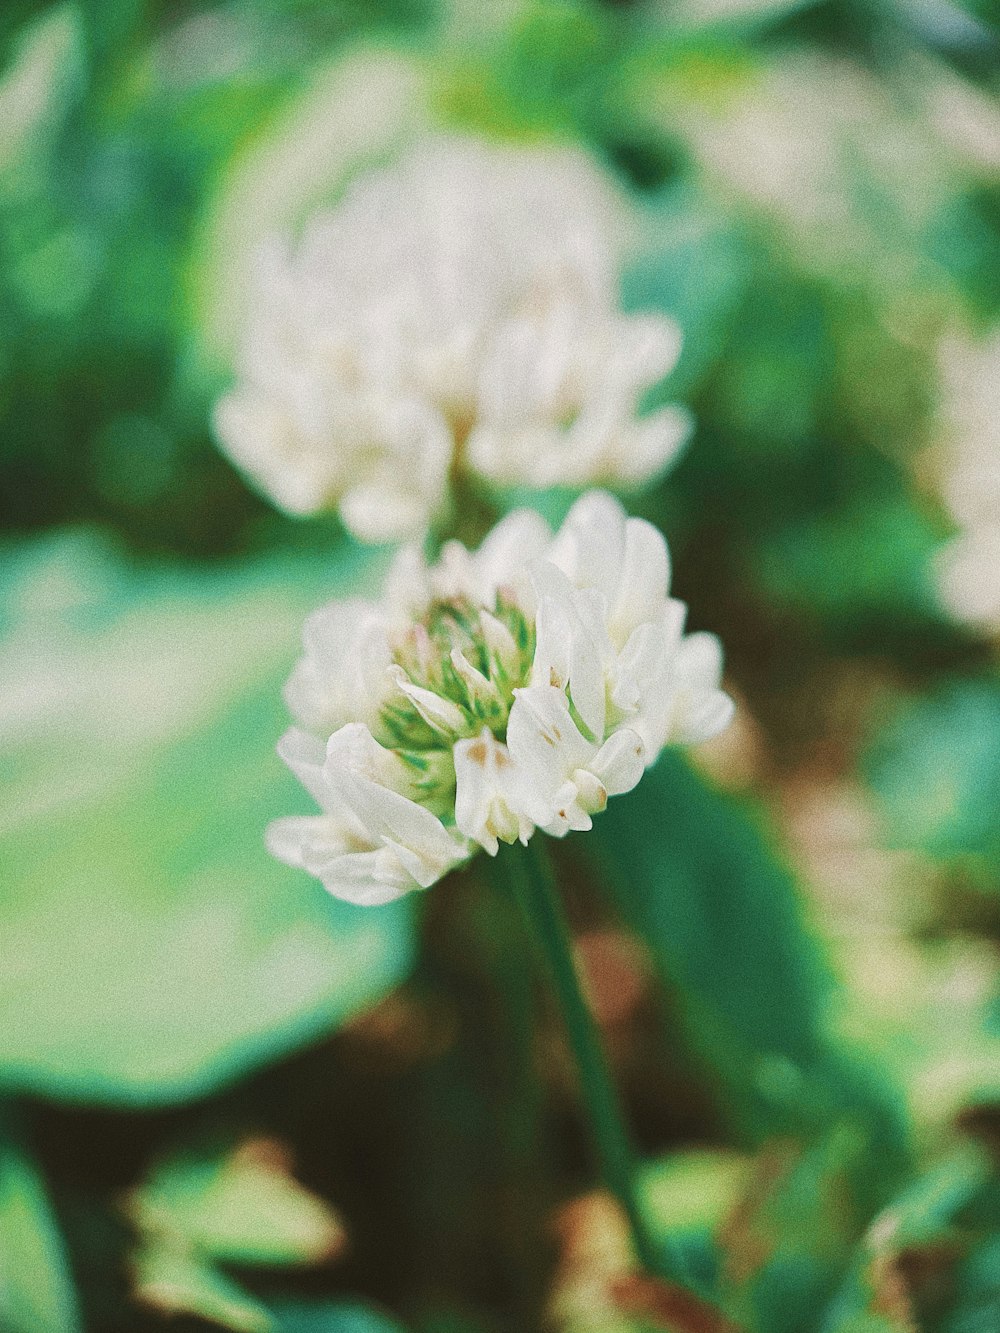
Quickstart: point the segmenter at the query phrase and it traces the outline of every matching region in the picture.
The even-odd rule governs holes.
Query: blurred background
[[[58,5],[6,0],[0,12],[0,711],[0,1329],[14,1333],[186,1333],[220,1327],[250,1333],[492,1333],[550,1327],[570,1333],[995,1333],[1000,1327],[1000,677],[1000,22],[991,0],[236,0],[83,0]],[[666,532],[692,625],[721,635],[739,716],[727,733],[686,759],[669,755],[587,835],[555,849],[582,967],[645,1162],[643,1184],[658,1229],[680,1241],[713,1299],[698,1309],[635,1277],[619,1216],[596,1187],[560,1030],[513,909],[471,867],[422,897],[368,912],[347,907],[263,852],[264,823],[302,803],[272,748],[286,721],[281,695],[307,610],[339,591],[371,586],[386,557],[354,545],[333,520],[286,519],[250,490],[211,440],[211,405],[229,381],[249,255],[271,229],[292,227],[360,170],[435,129],[583,144],[634,198],[647,238],[625,277],[625,304],[676,316],[686,343],[667,396],[692,406],[697,430],[680,464],[630,504]]]

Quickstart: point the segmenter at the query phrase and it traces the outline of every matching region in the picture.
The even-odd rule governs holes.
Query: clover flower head
[[[481,848],[495,856],[500,842],[528,841],[538,829],[555,836],[589,828],[610,797],[632,789],[666,744],[706,740],[728,724],[733,704],[720,688],[721,649],[714,635],[682,633],[686,607],[668,595],[669,563],[666,542],[655,527],[626,513],[611,495],[593,490],[576,502],[556,536],[533,511],[514,511],[499,523],[475,552],[451,541],[432,565],[413,547],[399,552],[380,602],[342,601],[316,611],[305,628],[305,650],[285,694],[298,725],[284,735],[278,751],[321,807],[322,814],[276,820],[267,834],[274,855],[317,876],[332,894],[362,904],[380,903],[429,885]]]
[[[455,137],[425,142],[395,165],[359,178],[338,206],[313,218],[296,246],[276,242],[262,255],[235,384],[216,407],[216,432],[226,451],[280,507],[298,515],[336,508],[349,529],[364,542],[415,538],[447,511],[452,480],[461,473],[495,484],[630,486],[654,476],[675,457],[689,430],[688,414],[674,405],[639,415],[641,397],[670,371],[680,351],[680,331],[661,314],[625,315],[619,305],[619,273],[630,229],[628,209],[584,153],[564,148],[510,148]]]

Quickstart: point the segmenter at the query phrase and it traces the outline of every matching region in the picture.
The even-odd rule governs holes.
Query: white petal
[[[342,836],[342,831],[336,819],[324,816],[296,817],[273,821],[267,830],[266,841],[270,852],[288,865],[306,870],[320,880],[331,894],[346,901],[360,905],[376,905],[392,900],[419,886],[395,857],[381,849],[368,848]]]
[[[641,519],[631,518],[626,522],[623,557],[614,598],[610,606],[609,629],[613,639],[621,646],[631,632],[644,621],[652,621],[661,613],[668,591],[670,572],[667,544],[657,528]]]
[[[620,433],[612,465],[608,470],[618,484],[624,487],[641,485],[664,471],[679,458],[693,433],[695,422],[689,410],[678,404],[667,404],[628,424]]]
[[[506,746],[496,740],[487,728],[479,736],[457,742],[453,749],[456,780],[455,815],[458,829],[494,856],[498,850],[498,841],[512,842],[517,838],[526,843],[534,826],[527,812],[530,796],[525,775],[516,767]]]
[[[325,772],[329,785],[362,826],[373,845],[394,845],[405,850],[407,870],[422,887],[428,887],[468,854],[464,845],[447,831],[439,819],[428,810],[400,792],[398,787],[410,788],[411,782],[405,763],[379,745],[363,726],[344,727],[329,740]]]
[[[346,490],[340,501],[339,512],[346,528],[358,540],[365,543],[378,544],[411,540],[422,536],[428,528],[436,505],[430,503],[421,495],[393,489],[382,480],[364,482]]]
[[[716,635],[704,631],[687,635],[682,641],[677,654],[676,666],[678,681],[693,688],[705,689],[717,687],[722,677],[723,655],[721,643]]]
[[[373,782],[396,789],[403,789],[408,777],[405,766],[397,755],[377,742],[366,725],[355,722],[344,725],[331,735],[327,743],[324,764],[329,779],[348,772]]]
[[[265,841],[269,852],[287,865],[301,869],[306,868],[314,848],[318,845],[325,845],[332,853],[343,846],[336,825],[326,816],[309,816],[292,816],[274,820],[267,827]]]
[[[602,594],[593,589],[581,589],[574,598],[580,629],[574,626],[569,683],[569,692],[578,715],[593,737],[598,740],[605,735],[607,694],[605,671],[610,655],[610,646],[605,628],[606,614],[606,602]]]
[[[540,599],[536,620],[536,642],[531,679],[533,685],[554,687],[563,690],[568,686],[572,657],[572,625],[570,612],[563,601],[551,596],[544,596]]]
[[[589,765],[590,769],[603,784],[609,796],[627,792],[636,786],[643,774],[646,764],[645,746],[640,736],[631,728],[621,728],[605,742]]]
[[[401,548],[394,557],[387,574],[384,585],[384,601],[394,618],[419,618],[425,611],[432,597],[430,578],[426,561],[418,544],[411,544]]]
[[[277,750],[278,754],[321,808],[327,811],[331,809],[332,796],[324,775],[325,747],[319,739],[296,728],[289,728],[278,742]]]
[[[647,387],[664,378],[676,365],[682,346],[682,332],[675,322],[661,315],[632,315],[618,321],[616,329],[616,348],[618,356],[627,366],[630,380],[638,387]]]
[[[473,472],[498,485],[527,485],[539,488],[556,484],[563,478],[563,464],[553,455],[558,443],[558,432],[544,424],[531,423],[502,429],[487,421],[478,421],[471,430],[466,443],[465,455]]]
[[[595,588],[604,593],[610,607],[617,591],[623,554],[626,514],[620,503],[606,492],[594,490],[587,493],[574,503],[554,539],[548,559],[566,574],[574,586]]]
[[[388,674],[396,688],[410,700],[427,724],[450,742],[456,734],[460,735],[467,730],[467,717],[457,705],[425,688],[417,686],[408,678],[400,666],[389,667]]]
[[[354,905],[367,907],[378,906],[397,899],[410,892],[422,887],[405,869],[391,852],[381,849],[377,851],[349,853],[334,860],[320,872],[314,872],[331,895]]]
[[[431,569],[429,575],[434,597],[440,600],[465,599],[475,604],[480,601],[480,588],[472,554],[462,543],[456,540],[449,540],[443,544],[438,560]]]
[[[582,736],[572,718],[566,697],[561,690],[547,686],[533,686],[517,690],[507,728],[507,744],[514,761],[524,772],[530,787],[533,809],[541,808],[544,813],[552,804],[557,792],[575,768],[586,767],[596,748]]]
[[[571,776],[571,781],[576,789],[575,804],[589,816],[603,811],[606,807],[609,793],[603,782],[589,769],[576,769]]]
[[[415,836],[411,821],[399,820],[408,841],[397,840],[387,835],[384,839],[384,854],[391,854],[413,882],[421,888],[429,888],[468,855],[467,851],[459,852],[450,841],[445,852],[433,849],[428,838]]]
[[[521,664],[521,652],[508,627],[485,609],[480,611],[480,622],[483,632],[483,636],[491,658],[497,663],[509,680],[518,672]]]
[[[379,607],[375,603],[358,598],[347,598],[333,601],[319,608],[308,616],[303,631],[303,642],[306,652],[320,660],[324,666],[338,667],[342,664],[346,648],[355,640],[366,625],[372,621],[381,622],[382,618]]]
[[[286,412],[257,393],[237,390],[223,397],[216,406],[213,419],[216,434],[226,452],[283,510],[294,515],[308,515],[324,507],[330,499],[334,469],[308,454]]]
[[[679,696],[670,738],[674,743],[695,744],[711,739],[729,725],[735,710],[733,700],[721,690],[709,690],[703,692],[689,691]]]
[[[533,330],[525,320],[508,321],[498,329],[483,360],[477,387],[476,416],[490,426],[498,435],[515,429],[531,417],[534,397],[534,367],[537,351]]]
[[[532,669],[532,684],[568,687],[578,713],[594,737],[604,735],[606,702],[605,666],[610,659],[611,647],[605,627],[606,605],[603,595],[592,588],[575,589],[561,570],[545,561],[533,565],[532,574],[540,600],[536,621],[536,651]]]
[[[496,593],[503,589],[511,589],[517,594],[523,593],[527,585],[526,572],[529,564],[544,555],[551,543],[552,534],[544,519],[533,510],[521,509],[513,511],[498,523],[474,554],[473,559],[482,590],[481,597],[484,605],[491,605]],[[518,595],[519,604],[524,604]]]
[[[581,806],[579,800],[579,788],[573,780],[569,779],[553,794],[546,818],[538,824],[545,832],[552,836],[562,837],[571,832],[586,832],[592,828],[593,822],[590,813]]]
[[[340,511],[345,524],[361,541],[382,542],[405,540],[421,536],[444,505],[453,444],[451,433],[439,412],[429,404],[408,398],[391,400],[370,411],[369,428],[355,446],[343,486]]]
[[[610,697],[612,708],[619,718],[628,717],[639,710],[650,688],[665,677],[664,666],[670,647],[660,626],[654,623],[645,623],[639,625],[630,635],[614,665],[613,682]]]
[[[328,734],[346,721],[359,718],[368,720],[381,703],[382,679],[391,658],[384,614],[375,604],[357,599],[346,599],[320,608],[307,619],[303,635],[306,652],[296,665],[284,691],[285,699],[294,717],[305,727]]]

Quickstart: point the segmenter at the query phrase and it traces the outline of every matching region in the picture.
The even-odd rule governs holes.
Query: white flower
[[[681,348],[679,331],[660,317],[626,317],[604,309],[596,312],[563,308],[510,321],[494,341],[483,364],[473,426],[467,440],[468,465],[491,482],[527,484],[541,488],[557,485],[581,487],[596,481],[622,485],[637,484],[657,473],[673,458],[691,430],[686,411],[672,404],[638,418],[638,399],[673,367]]]
[[[942,452],[944,500],[961,531],[941,551],[938,563],[939,590],[946,608],[957,619],[994,634],[1000,631],[1000,329],[996,329],[982,342],[954,335],[942,345],[941,366],[944,393],[941,412],[945,447]]]
[[[236,387],[217,404],[217,436],[231,456],[279,506],[297,515],[336,508],[350,531],[366,542],[418,536],[448,509],[450,476],[461,468],[492,483],[535,485],[639,484],[673,460],[691,428],[686,411],[670,406],[639,416],[640,400],[675,365],[681,342],[676,325],[659,315],[624,315],[619,307],[618,280],[629,231],[626,206],[583,153],[564,148],[505,148],[455,138],[425,143],[395,166],[360,178],[337,208],[311,220],[297,247],[275,244],[262,255]]]
[[[416,799],[422,789],[410,767],[398,756],[378,744],[363,723],[349,723],[333,734],[325,748],[317,738],[292,729],[283,738],[278,752],[325,812],[319,816],[278,819],[269,826],[267,841],[273,855],[318,877],[332,895],[359,905],[380,905],[416,887],[426,888],[468,856],[468,845]]]
[[[331,892],[354,902],[377,903],[429,885],[480,848],[495,856],[500,842],[528,841],[537,828],[556,836],[589,828],[610,797],[630,790],[667,743],[707,740],[728,724],[733,704],[720,688],[721,650],[713,635],[683,635],[684,605],[668,596],[669,564],[666,543],[656,528],[627,514],[606,492],[588,492],[574,505],[555,538],[538,514],[524,510],[507,515],[474,553],[453,541],[430,566],[413,547],[399,552],[380,602],[344,601],[315,612],[306,625],[306,649],[285,694],[299,725],[285,735],[278,750],[323,810],[321,815],[279,820],[269,830],[269,847],[280,859],[316,874]]]
[[[456,825],[493,856],[497,854],[499,841],[513,843],[517,838],[526,844],[533,830],[533,823],[528,814],[532,799],[530,772],[515,763],[507,745],[497,739],[486,726],[478,736],[457,741],[452,749],[456,780],[455,815]]]
[[[571,830],[589,830],[592,825],[591,816],[605,808],[609,796],[632,790],[639,780],[645,766],[646,750],[641,737],[634,728],[622,727],[601,744],[584,736],[573,718],[567,693],[553,686],[540,685],[519,691],[509,720],[507,740],[512,761],[523,774],[528,787],[527,807],[536,823],[546,831],[560,836]]]
[[[902,239],[920,234],[955,189],[956,155],[915,107],[932,92],[931,64],[914,61],[905,99],[894,93],[892,86],[847,57],[802,50],[757,60],[720,95],[709,98],[699,89],[678,88],[654,100],[654,115],[669,123],[672,134],[681,135],[713,192],[719,190],[780,223],[783,243],[806,255],[810,262],[855,272],[862,263],[896,293],[902,284],[912,284],[912,261]],[[869,207],[870,190],[879,191],[880,209]]]

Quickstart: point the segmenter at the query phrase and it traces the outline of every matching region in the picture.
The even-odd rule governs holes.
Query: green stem
[[[552,976],[579,1075],[579,1083],[593,1145],[606,1186],[615,1195],[627,1216],[639,1260],[648,1273],[664,1275],[638,1200],[633,1155],[618,1098],[595,1025],[581,991],[573,958],[570,932],[547,857],[537,834],[526,849],[514,844],[505,855],[515,889],[533,935],[540,944]]]

